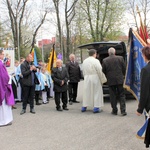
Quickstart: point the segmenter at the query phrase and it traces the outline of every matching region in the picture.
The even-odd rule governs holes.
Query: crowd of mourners
[[[97,58],[97,51],[94,49],[89,50],[89,57],[84,60],[82,66],[82,72],[79,65],[75,58],[75,54],[70,54],[68,62],[63,67],[63,63],[61,59],[56,59],[56,67],[52,68],[51,72],[48,71],[46,62],[39,61],[37,67],[33,63],[33,58],[31,54],[28,54],[25,59],[21,57],[21,61],[15,61],[15,70],[10,74],[8,74],[5,63],[4,55],[4,51],[0,49],[0,126],[11,125],[13,120],[12,108],[16,109],[15,104],[17,102],[22,102],[22,109],[20,115],[26,114],[26,110],[28,103],[30,108],[30,113],[35,114],[34,101],[36,105],[41,105],[38,99],[42,99],[42,104],[47,104],[52,96],[55,101],[57,111],[68,111],[68,104],[78,103],[77,98],[78,84],[82,78],[84,80],[82,89],[83,93],[81,112],[86,112],[87,109],[92,109],[94,113],[98,113],[103,112],[101,108],[104,104],[103,95],[103,84],[107,82],[109,89],[111,108],[112,108],[111,115],[117,115],[118,113],[117,101],[119,97],[120,107],[120,111],[122,116],[127,116],[126,107],[126,102],[124,90],[123,85],[126,69],[125,63],[123,57],[115,55],[116,51],[112,46],[108,51],[109,56],[103,60],[102,65]],[[150,47],[147,46],[142,49],[143,58],[147,64],[141,71],[141,80],[140,99],[138,107],[136,114],[139,116],[143,113],[144,109],[148,113],[150,109],[150,85],[149,81],[150,75]],[[150,138],[148,130],[145,142],[148,148],[150,142]],[[149,124],[149,128],[150,130],[150,122]]]

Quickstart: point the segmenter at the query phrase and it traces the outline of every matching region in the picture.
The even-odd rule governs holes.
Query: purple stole
[[[4,65],[0,59],[0,104],[1,106],[4,99],[6,100],[6,104],[11,106],[14,105],[15,101],[14,100],[14,96],[12,90],[12,88],[10,84],[8,84],[9,80],[9,76],[5,66]]]

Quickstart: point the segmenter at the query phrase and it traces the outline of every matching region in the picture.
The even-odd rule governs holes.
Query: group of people
[[[98,113],[102,111],[101,107],[104,105],[103,95],[103,91],[102,86],[106,81],[109,87],[110,99],[112,110],[113,116],[118,114],[117,102],[117,98],[119,97],[120,105],[120,109],[122,116],[127,115],[126,111],[126,107],[125,96],[123,85],[125,75],[126,67],[123,57],[115,55],[115,49],[111,47],[108,51],[109,56],[103,60],[102,65],[98,59],[96,59],[97,51],[94,49],[89,50],[89,57],[83,60],[82,72],[78,63],[75,59],[74,53],[69,56],[69,60],[64,68],[62,60],[58,59],[56,61],[56,67],[52,68],[51,75],[46,70],[46,65],[35,67],[32,63],[33,58],[31,54],[28,54],[26,58],[20,65],[20,73],[19,75],[22,86],[22,108],[21,115],[26,113],[26,109],[28,102],[30,106],[30,112],[35,114],[34,105],[34,96],[37,105],[40,105],[39,100],[39,96],[42,95],[43,103],[47,104],[48,100],[47,97],[50,96],[50,88],[53,84],[54,97],[57,111],[69,110],[67,106],[69,102],[69,104],[78,103],[77,98],[78,84],[81,79],[84,79],[83,94],[83,100],[82,105],[81,112],[86,112],[87,108],[92,107],[94,113]],[[4,51],[0,50],[0,108],[0,126],[6,125],[12,123],[12,117],[11,106],[14,106],[14,98],[12,92],[10,81],[10,77],[3,63]],[[150,47],[145,47],[142,51],[143,56],[148,65],[142,69],[141,74],[141,97],[137,111],[137,115],[142,115],[144,108],[148,112],[150,108],[149,93],[150,93],[149,89],[150,84],[148,79],[150,75],[149,67],[150,53]]]
[[[56,67],[52,69],[52,73],[51,76],[54,83],[54,87],[53,89],[55,94],[54,98],[55,98],[56,107],[57,111],[68,110],[69,110],[67,107],[68,101],[67,90],[69,94],[69,104],[71,105],[74,103],[79,103],[76,98],[77,98],[78,85],[78,81],[79,83],[80,79],[83,79],[82,73],[79,65],[78,62],[76,62],[74,54],[70,54],[69,59],[69,61],[67,62],[65,67],[62,66],[62,60],[58,59],[56,62]],[[61,99],[62,101],[62,108],[60,105]]]
[[[108,50],[109,57],[105,58],[103,61],[102,66],[98,59],[94,59],[96,58],[96,50],[93,49],[89,50],[89,57],[83,61],[83,68],[84,82],[83,101],[83,106],[81,112],[85,112],[87,108],[87,106],[92,106],[94,105],[93,111],[94,113],[98,113],[102,111],[102,109],[100,109],[103,105],[103,92],[102,85],[107,82],[107,83],[109,87],[110,99],[112,110],[111,114],[112,113],[113,115],[117,115],[118,111],[117,104],[117,96],[119,97],[120,103],[120,108],[122,116],[124,116],[128,114],[126,112],[125,95],[123,87],[123,83],[125,74],[126,67],[125,69],[125,64],[124,60],[122,56],[116,56],[115,53],[115,49],[111,47]]]

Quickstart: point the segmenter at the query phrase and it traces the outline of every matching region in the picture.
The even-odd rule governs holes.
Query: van
[[[127,66],[127,51],[125,43],[122,41],[106,41],[108,42],[102,41],[104,42],[95,42],[83,45],[78,46],[78,48],[82,49],[80,50],[87,49],[95,49],[97,52],[97,60],[98,58],[102,65],[102,63],[103,59],[107,57],[108,57],[108,50],[111,46],[112,47],[116,49],[116,55],[122,56],[123,57],[126,64]],[[103,86],[103,90],[104,98],[110,97],[109,96],[109,89],[107,84],[104,84]],[[125,90],[126,98],[133,98],[132,94]]]

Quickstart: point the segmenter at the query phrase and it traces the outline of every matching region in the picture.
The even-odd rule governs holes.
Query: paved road
[[[68,106],[70,111],[56,112],[55,107],[54,101],[52,98],[49,104],[39,106],[35,106],[36,114],[29,113],[29,106],[26,114],[22,115],[19,114],[21,110],[21,103],[16,104],[17,109],[13,111],[14,120],[12,126],[2,127],[0,129],[0,150],[146,150],[143,140],[140,140],[135,137],[137,130],[141,127],[144,122],[144,116],[138,117],[134,114],[138,103],[134,100],[127,100],[127,110],[128,116],[122,117],[119,113],[116,117],[110,114],[111,110],[109,102],[105,102],[105,106],[103,108],[103,112],[98,114],[92,114],[92,108],[85,113],[81,113],[80,109],[81,107],[81,103]],[[79,91],[78,100],[82,102],[82,81],[79,86]]]

